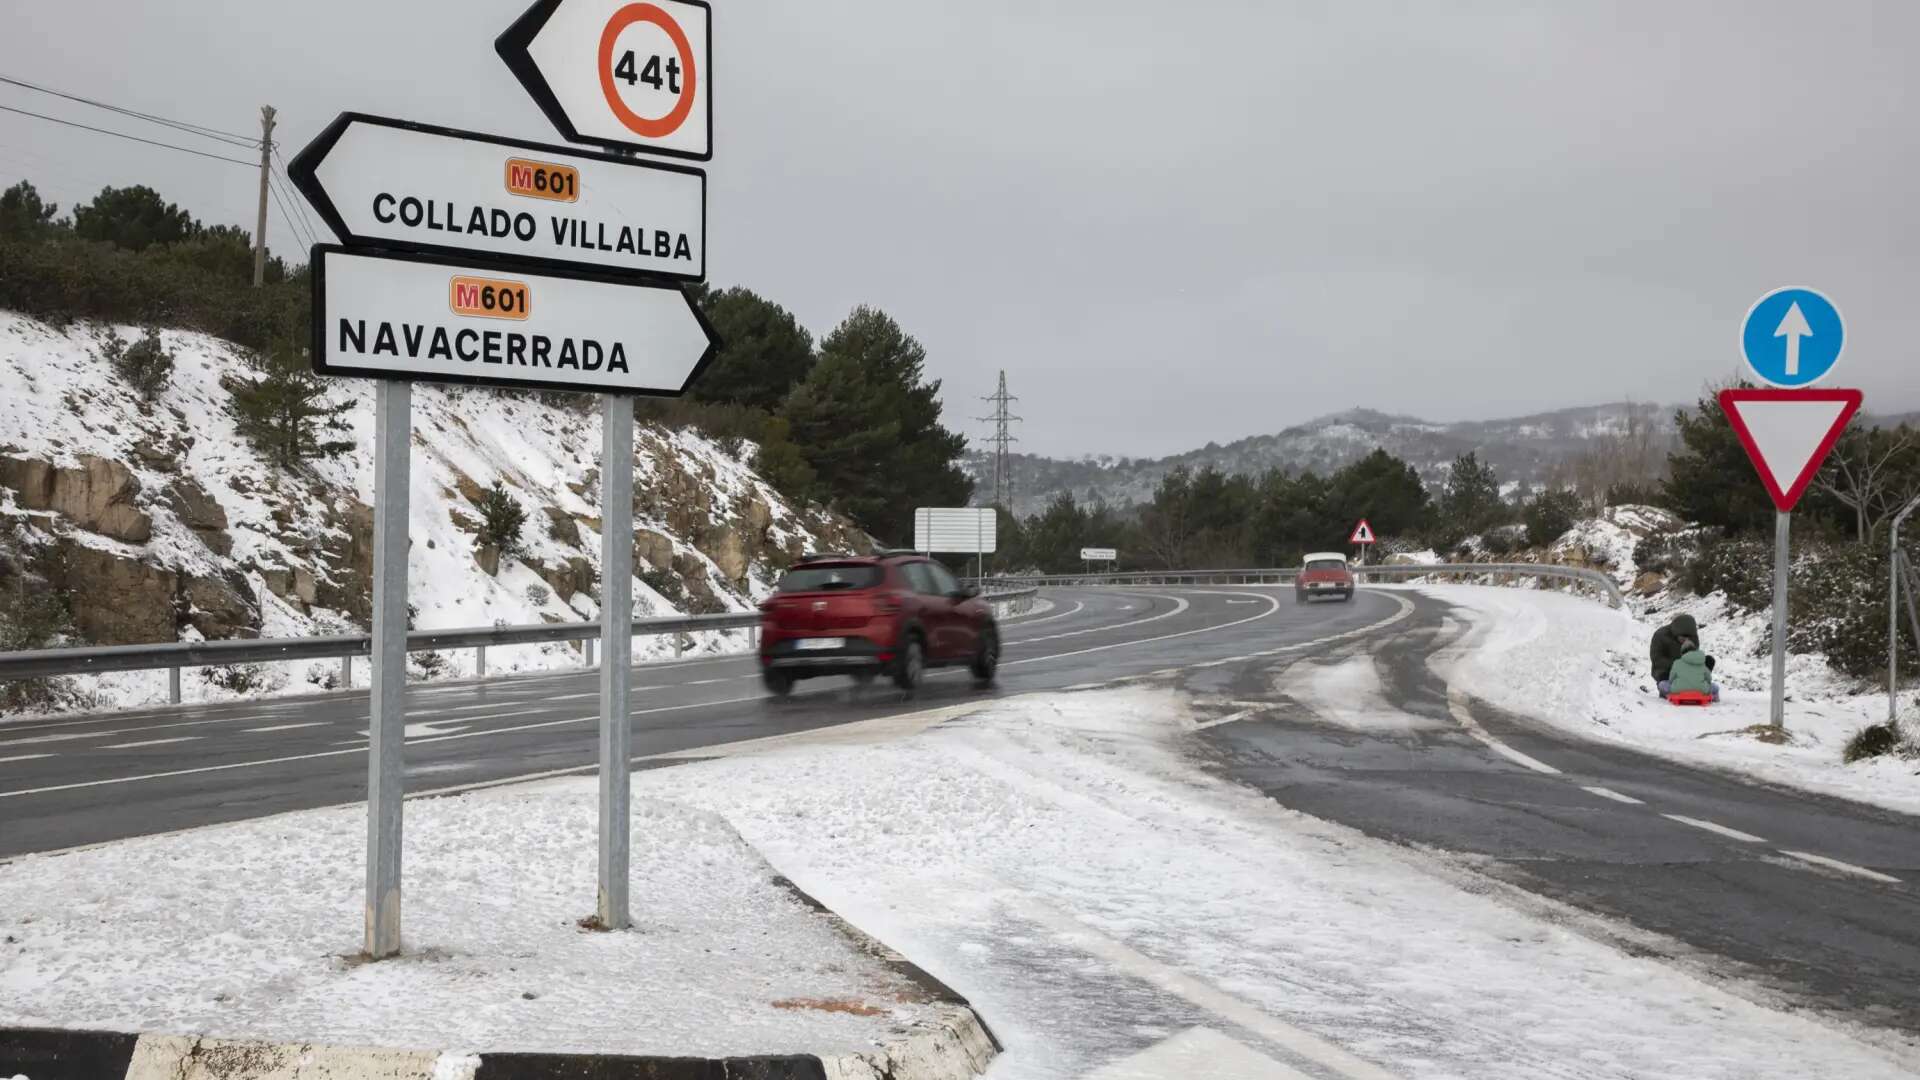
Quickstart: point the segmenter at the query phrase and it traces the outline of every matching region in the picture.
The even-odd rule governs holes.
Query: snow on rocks
[[[918,1038],[920,1054],[956,1052],[955,1010],[805,902],[719,816],[645,799],[633,811],[633,931],[599,934],[578,925],[593,906],[595,801],[591,787],[578,791],[508,789],[407,803],[406,944],[402,958],[374,963],[359,960],[365,812],[357,808],[304,812],[123,842],[56,857],[24,857],[0,869],[0,924],[7,942],[0,970],[0,1024],[159,1032],[176,1036],[431,1050],[722,1056],[809,1053],[842,1060],[884,1060],[887,1046]]]
[[[69,514],[27,511],[9,497],[4,509],[22,538],[46,544],[61,541],[110,567],[142,568],[123,587],[94,589],[84,605],[127,642],[172,636],[171,596],[184,596],[205,636],[220,636],[237,620],[263,636],[312,636],[365,630],[371,568],[372,382],[331,379],[329,398],[348,405],[345,430],[325,434],[352,444],[348,452],[288,471],[269,462],[239,433],[228,386],[260,376],[243,350],[204,334],[163,330],[161,340],[176,358],[171,381],[154,403],[141,402],[117,378],[100,351],[107,328],[81,322],[64,328],[0,311],[0,483],[49,470],[83,470],[100,460],[126,472],[126,483],[101,498],[150,522],[151,535],[139,544],[80,528]],[[413,398],[409,594],[418,630],[597,618],[599,427],[597,415],[539,397],[419,384]],[[745,610],[769,593],[786,557],[859,539],[845,523],[789,504],[744,464],[752,447],[729,450],[694,432],[641,424],[636,433],[636,615]],[[262,665],[244,685],[186,672],[182,692],[188,702],[335,688],[337,660]],[[475,562],[478,501],[498,481],[526,510],[525,551],[490,576]],[[103,707],[129,707],[166,700],[165,670],[91,676],[74,684]],[[575,646],[559,643],[492,650],[490,673],[565,667],[580,662]],[[474,654],[464,649],[429,662],[437,679],[473,674]],[[735,633],[699,635],[695,652],[740,650],[746,639]],[[672,637],[636,638],[637,659],[674,655]],[[128,605],[156,614],[133,625],[103,621]],[[118,327],[121,337],[138,337],[139,328]]]
[[[1769,721],[1770,659],[1757,651],[1768,629],[1763,613],[1728,614],[1723,596],[1673,598],[1656,614],[1636,615],[1563,594],[1474,586],[1422,586],[1427,591],[1470,612],[1474,630],[1438,668],[1456,687],[1510,712],[1591,738],[1622,743],[1687,764],[1739,772],[1760,780],[1857,800],[1911,813],[1920,813],[1920,762],[1890,756],[1846,765],[1840,755],[1846,740],[1864,726],[1885,718],[1885,693],[1862,692],[1817,655],[1789,654],[1786,713],[1787,743],[1775,744],[1760,738]],[[1655,628],[1683,610],[1697,617],[1705,649],[1715,657],[1724,700],[1708,708],[1676,708],[1657,697],[1649,671],[1648,642]]]

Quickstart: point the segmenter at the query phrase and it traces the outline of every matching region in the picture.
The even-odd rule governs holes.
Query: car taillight
[[[875,594],[873,601],[874,610],[882,614],[894,614],[901,610],[901,599],[897,593],[883,592]]]

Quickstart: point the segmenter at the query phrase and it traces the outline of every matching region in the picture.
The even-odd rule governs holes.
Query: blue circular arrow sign
[[[1843,321],[1835,305],[1822,294],[1805,288],[1780,288],[1763,296],[1748,312],[1741,333],[1742,348],[1748,366],[1761,382],[1775,387],[1792,388],[1809,386],[1827,375],[1838,360],[1844,344]]]

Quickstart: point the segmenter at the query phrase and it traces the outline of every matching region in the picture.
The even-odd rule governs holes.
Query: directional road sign
[[[511,386],[618,394],[679,396],[712,356],[715,338],[704,318],[677,285],[636,282],[628,276],[575,271],[534,273],[505,269],[492,262],[409,254],[378,254],[318,245],[312,253],[314,292],[313,366],[321,374]]]
[[[1720,404],[1756,469],[1772,501],[1781,513],[1791,512],[1845,428],[1862,403],[1862,393],[1856,389],[1726,389],[1719,393]]]
[[[1363,545],[1376,543],[1376,537],[1367,520],[1363,519],[1357,524],[1350,537],[1350,543]]]
[[[1117,549],[1111,548],[1095,548],[1087,547],[1080,549],[1080,556],[1083,561],[1095,561],[1110,562],[1117,561]]]
[[[534,266],[602,268],[695,280],[705,278],[706,191],[704,174],[696,169],[347,112],[335,120],[289,164],[290,177],[345,243],[444,254],[488,254]]]
[[[701,160],[710,159],[712,72],[710,64],[711,10],[703,0],[538,0],[496,42],[496,51],[566,140]]]
[[[915,509],[915,537],[914,550],[932,553],[975,554],[994,553],[997,543],[997,516],[994,508],[946,508],[920,507]]]
[[[1750,309],[1741,331],[1742,350],[1750,369],[1759,380],[1774,387],[1791,388],[1809,386],[1829,373],[1841,354],[1845,339],[1843,323],[1836,306],[1822,294],[1805,288],[1780,288],[1764,296]]]

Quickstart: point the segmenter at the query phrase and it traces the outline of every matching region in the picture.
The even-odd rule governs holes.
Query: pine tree
[[[765,410],[777,409],[794,387],[806,378],[814,363],[813,340],[790,312],[743,287],[705,292],[699,302],[722,343],[718,355],[693,386],[691,396],[701,401],[737,404]]]
[[[790,423],[793,441],[815,473],[814,490],[823,501],[830,501],[880,538],[900,542],[911,537],[914,506],[965,506],[973,485],[956,463],[965,450],[965,438],[940,425],[939,381],[924,381],[925,350],[892,319],[876,309],[861,306],[822,342],[819,361],[788,397],[780,413]]]
[[[1508,509],[1501,497],[1498,479],[1492,466],[1478,461],[1477,452],[1470,452],[1457,458],[1451,467],[1446,489],[1440,501],[1439,511],[1443,525],[1462,535],[1480,534],[1492,527],[1503,523],[1508,516]]]
[[[337,456],[354,446],[350,441],[324,439],[322,433],[346,431],[348,426],[341,416],[352,407],[351,402],[328,403],[328,385],[306,368],[292,347],[280,347],[263,360],[264,378],[252,381],[242,381],[229,385],[237,425],[244,436],[281,468],[293,469],[306,459]]]
[[[527,518],[526,510],[508,492],[502,482],[496,480],[478,506],[483,519],[478,539],[481,544],[495,548],[503,557],[520,553],[524,549],[523,531]]]

